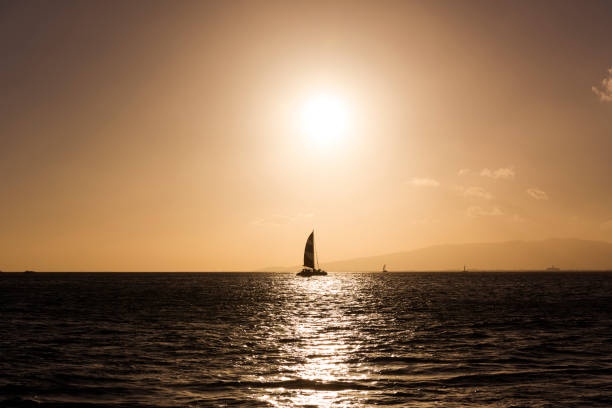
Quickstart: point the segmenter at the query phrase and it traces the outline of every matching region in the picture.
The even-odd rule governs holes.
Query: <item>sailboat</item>
[[[314,235],[314,229],[309,236],[306,242],[304,253],[304,258],[303,269],[296,275],[306,277],[315,276],[319,275],[320,276],[327,275],[327,272],[319,268],[318,267],[318,261],[317,264],[317,268],[315,268],[315,258]]]
[[[385,273],[389,271],[386,269],[386,264],[384,264],[382,268],[382,272]]]

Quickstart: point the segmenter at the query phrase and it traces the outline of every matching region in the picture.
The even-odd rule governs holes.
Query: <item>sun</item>
[[[349,110],[346,102],[338,95],[330,93],[319,93],[308,98],[304,103],[301,110],[299,119],[302,132],[311,140],[322,145],[328,145],[336,142],[345,137],[349,129],[350,119]]]

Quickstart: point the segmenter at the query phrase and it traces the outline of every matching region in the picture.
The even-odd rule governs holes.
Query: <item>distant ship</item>
[[[556,267],[553,265],[551,266],[547,268],[546,267],[546,271],[560,271],[560,268]]]
[[[318,267],[318,261],[317,264],[317,268],[315,268],[315,258],[314,235],[314,229],[309,236],[306,242],[304,253],[304,262],[303,264],[304,268],[296,275],[304,277],[316,276],[320,276],[327,275],[327,272],[319,268]]]
[[[386,264],[384,264],[382,268],[382,272],[385,273],[389,271],[386,269]]]
[[[22,273],[28,273],[26,274],[35,273],[35,271],[31,270],[26,270]]]

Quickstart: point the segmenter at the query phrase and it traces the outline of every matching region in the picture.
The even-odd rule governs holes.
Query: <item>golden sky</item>
[[[306,237],[315,227],[319,256],[326,261],[412,249],[434,244],[571,237],[612,241],[612,8],[609,2],[544,1],[524,2],[480,1],[222,2],[12,2],[0,4],[0,269],[154,271],[249,270],[271,265],[299,265]]]

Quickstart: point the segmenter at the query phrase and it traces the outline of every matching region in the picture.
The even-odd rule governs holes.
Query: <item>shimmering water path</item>
[[[241,406],[264,407],[319,406],[323,407],[398,406],[430,407],[495,406],[506,407],[612,406],[612,273],[471,273],[333,274],[326,277],[298,278],[292,274],[228,273],[177,274],[4,274],[0,276],[0,406]]]

